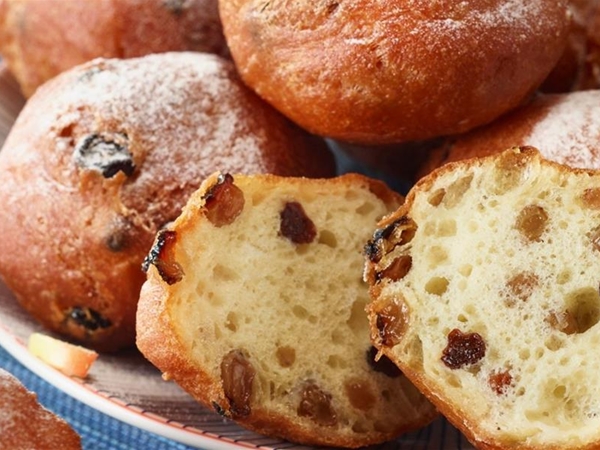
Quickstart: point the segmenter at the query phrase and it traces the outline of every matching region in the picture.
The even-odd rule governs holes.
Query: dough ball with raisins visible
[[[6,238],[0,241],[0,274],[26,309],[48,328],[99,350],[113,350],[133,344],[135,311],[141,285],[145,278],[141,265],[158,229],[176,218],[188,196],[209,173],[220,168],[236,173],[273,173],[286,176],[328,177],[334,174],[334,161],[324,142],[307,135],[257,97],[240,82],[231,62],[214,55],[199,53],[164,53],[129,60],[99,59],[70,70],[44,85],[26,104],[0,153],[0,202],[4,207],[0,231]]]

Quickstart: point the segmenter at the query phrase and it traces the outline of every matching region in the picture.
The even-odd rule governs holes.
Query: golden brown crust
[[[447,140],[436,149],[431,151],[417,172],[417,178],[425,175],[445,163],[495,154],[512,147],[529,145],[538,148],[545,158],[577,168],[600,169],[600,113],[600,91],[583,91],[566,94],[555,94],[539,95],[529,104],[507,115],[494,123],[458,137]]]
[[[17,450],[36,449],[53,449],[78,450],[82,448],[80,438],[68,423],[40,405],[35,394],[26,389],[19,380],[4,370],[0,368],[0,434],[2,438],[2,448]]]
[[[49,2],[44,0],[1,0],[0,5],[0,52],[7,61],[9,67],[19,82],[25,95],[30,97],[38,86],[63,71],[97,57],[114,58],[128,58],[171,51],[199,51],[227,55],[228,51],[222,33],[216,0],[99,0],[78,2],[70,1]]]
[[[219,5],[225,36],[241,76],[257,93],[297,123],[313,133],[356,143],[381,144],[425,139],[463,132],[488,122],[521,103],[538,87],[557,61],[566,42],[568,21],[565,2],[538,0],[524,3],[510,0],[455,2],[380,2],[368,0],[359,3],[326,1],[284,4],[254,0],[221,0]]]
[[[460,405],[445,393],[449,381],[441,375],[424,374],[423,363],[416,363],[409,357],[410,351],[403,347],[402,357],[395,349],[395,344],[402,343],[406,336],[411,335],[409,329],[423,327],[426,319],[421,315],[418,322],[410,323],[410,318],[405,318],[405,327],[396,329],[398,342],[389,345],[383,341],[381,325],[377,319],[384,306],[389,304],[391,298],[382,296],[384,288],[376,277],[378,261],[367,260],[365,268],[365,278],[369,284],[372,301],[368,307],[372,341],[379,350],[399,365],[403,372],[451,423],[455,425],[477,449],[496,450],[511,448],[522,450],[557,449],[565,448],[564,444],[555,444],[546,441],[543,446],[523,439],[507,438],[505,433],[499,438],[481,423],[486,419],[473,414],[471,405]],[[403,205],[395,212],[383,219],[378,225],[379,229],[384,229],[404,218],[414,215],[415,199],[418,194],[423,192],[436,193],[433,189],[437,180],[457,170],[461,172],[466,167],[470,168],[489,167],[491,162],[510,170],[516,167],[540,164],[551,166],[558,172],[565,174],[586,174],[593,178],[598,176],[598,170],[576,169],[551,161],[544,160],[538,150],[532,147],[506,149],[501,155],[492,155],[451,162],[435,170],[419,181],[408,194]],[[571,448],[579,450],[598,448],[598,442],[589,442],[577,445],[573,444]],[[396,290],[392,301],[402,302],[403,293]],[[416,258],[420,256],[413,252],[411,257]],[[408,308],[404,313],[411,317]],[[493,309],[486,312],[493,314]]]
[[[393,438],[399,434],[426,425],[436,416],[436,411],[428,408],[415,397],[413,404],[420,403],[418,416],[412,417],[413,412],[406,412],[408,424],[402,417],[391,418],[374,431],[368,428],[356,434],[334,428],[307,426],[294,410],[293,392],[287,392],[278,399],[276,408],[266,398],[253,400],[249,415],[236,415],[223,386],[222,375],[211,368],[224,356],[218,356],[216,363],[210,355],[223,345],[228,348],[230,344],[227,337],[210,337],[211,341],[203,341],[199,329],[216,329],[221,327],[214,310],[207,303],[197,302],[188,296],[186,289],[177,287],[177,283],[187,283],[189,287],[204,282],[206,276],[197,263],[185,262],[188,252],[196,253],[191,242],[195,239],[199,224],[205,221],[207,193],[225,181],[215,173],[204,181],[199,190],[194,193],[180,216],[165,231],[173,235],[171,243],[154,246],[163,261],[179,261],[184,278],[171,285],[153,264],[148,271],[148,281],[144,284],[138,305],[137,334],[137,346],[145,356],[162,371],[166,379],[173,379],[201,403],[261,434],[280,437],[309,445],[324,445],[354,447]],[[233,175],[232,182],[241,179],[239,187],[260,186],[260,192],[269,192],[285,186],[283,198],[287,198],[295,192],[302,192],[311,197],[316,192],[351,189],[367,189],[384,202],[387,210],[395,209],[403,199],[379,181],[353,174],[326,180],[308,180],[297,178],[283,178],[267,174],[251,178]],[[270,239],[259,231],[255,242],[248,236],[250,247],[245,246],[246,242],[240,242],[240,248],[249,248],[257,244],[256,252],[261,254],[263,245],[273,253],[273,265],[286,267],[286,262],[277,260],[277,251]],[[201,323],[185,314],[190,323],[182,324],[177,319],[182,313],[181,294],[199,311],[208,318]],[[318,380],[328,365],[315,357],[310,364],[310,373]],[[272,318],[275,309],[263,305],[250,315],[259,323],[262,316]],[[322,341],[312,343],[315,353],[330,345],[327,333],[322,330]],[[234,257],[230,254],[229,269],[243,278],[250,276],[244,269],[233,264]],[[261,361],[261,367],[269,366],[267,350],[261,350],[251,361]],[[283,280],[273,291],[282,290],[282,295],[303,298],[303,293],[287,293]],[[280,324],[273,324],[269,340],[280,339]],[[235,292],[216,294],[224,297],[225,303],[236,302]],[[216,249],[203,245],[205,261],[209,259]],[[300,383],[306,375],[299,369],[291,369],[299,378],[295,383]],[[259,337],[253,335],[246,340],[257,339],[258,348],[268,347]],[[307,298],[305,306],[313,314],[317,307]],[[389,390],[394,388],[382,382],[371,369],[370,375]],[[276,368],[266,377],[276,384]],[[327,273],[323,272],[321,283],[329,285]],[[337,299],[331,298],[333,310],[339,308]],[[191,329],[194,343],[190,345],[187,327]],[[257,273],[266,273],[266,268],[256,267]],[[256,230],[249,229],[244,231],[254,237]],[[411,396],[412,388],[407,387],[404,395]],[[357,364],[356,370],[359,374],[364,368]],[[215,241],[204,236],[202,242]],[[392,383],[398,390],[402,382]],[[219,286],[215,285],[210,289],[218,291]],[[256,295],[249,292],[248,297],[252,299]],[[229,249],[219,248],[228,255]],[[243,307],[236,312],[243,315]],[[288,408],[293,408],[293,415],[288,412]],[[286,329],[286,333],[296,333],[290,330]],[[243,214],[252,214],[244,209]],[[340,429],[349,426],[340,424]]]
[[[142,58],[125,60],[96,60],[57,77],[32,97],[19,117],[0,154],[0,170],[3,180],[0,191],[4,212],[0,228],[9,238],[0,242],[0,273],[25,307],[47,327],[101,350],[109,350],[133,344],[135,309],[140,287],[145,279],[140,266],[159,228],[176,217],[188,196],[205,176],[219,168],[239,172],[276,173],[289,176],[329,176],[334,174],[333,160],[324,143],[309,137],[273,110],[240,83],[230,62],[213,55],[197,53],[163,53]],[[107,151],[121,148],[121,160],[109,161],[108,165],[94,159],[94,149]],[[102,175],[102,168],[120,168],[114,175]]]

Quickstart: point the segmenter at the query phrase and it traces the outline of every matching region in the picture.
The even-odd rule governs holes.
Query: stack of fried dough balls
[[[528,99],[549,74],[561,56],[566,44],[570,23],[566,0],[476,0],[460,1],[418,0],[383,2],[368,0],[357,2],[326,1],[318,2],[265,2],[261,0],[220,0],[219,5],[224,32],[230,51],[243,80],[262,97],[291,119],[313,133],[344,141],[370,145],[422,140],[464,132],[490,122]]]
[[[114,350],[134,344],[135,311],[141,285],[146,277],[140,268],[158,230],[178,216],[180,209],[204,178],[218,168],[235,173],[271,173],[287,176],[327,177],[334,174],[334,161],[322,140],[313,139],[266,104],[240,82],[231,62],[214,55],[184,52],[159,54],[130,59],[97,59],[64,73],[45,84],[29,100],[12,129],[0,154],[0,204],[4,205],[0,233],[7,238],[0,240],[0,275],[26,309],[46,327],[99,350]]]
[[[216,0],[99,0],[87,1],[7,0],[0,0],[0,51],[21,87],[22,92],[28,97],[44,82],[66,70],[97,57],[112,58],[128,58],[171,51],[193,51],[213,53],[223,56],[228,54],[221,27]]]

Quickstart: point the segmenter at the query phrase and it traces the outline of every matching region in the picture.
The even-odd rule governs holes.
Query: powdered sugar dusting
[[[55,179],[67,180],[73,165],[72,147],[91,134],[119,134],[126,138],[136,170],[123,186],[121,200],[127,208],[136,210],[174,208],[178,210],[187,195],[197,188],[202,180],[215,171],[235,173],[271,173],[290,176],[326,176],[334,169],[327,159],[322,158],[325,147],[312,144],[299,129],[291,127],[287,120],[242,84],[231,62],[210,54],[180,52],[157,54],[129,60],[98,59],[63,74],[42,87],[30,100],[20,115],[3,152],[16,154],[21,161],[31,153],[46,159],[45,165]],[[54,152],[39,153],[38,148],[52,147]],[[64,173],[52,172],[56,166],[64,167]],[[67,186],[70,181],[58,182]]]
[[[447,39],[453,36],[458,37],[460,33],[464,33],[466,29],[477,30],[477,33],[491,31],[505,33],[504,39],[511,39],[524,40],[535,34],[535,30],[545,30],[553,28],[548,22],[557,20],[555,14],[543,12],[549,3],[545,0],[505,0],[498,2],[488,2],[480,6],[470,1],[464,1],[448,7],[447,15],[440,17],[428,17],[424,20],[413,30],[413,34],[419,34],[424,32],[436,34],[441,38]],[[555,28],[559,28],[557,23]]]
[[[59,95],[54,95],[53,110],[58,113],[54,117],[58,125],[52,126],[57,131],[68,123],[86,123],[84,117],[92,112],[95,116],[98,129],[106,125],[99,121],[119,120],[118,127],[125,133],[144,144],[145,148],[153,150],[144,157],[151,159],[156,157],[167,158],[162,164],[165,178],[176,175],[183,179],[197,176],[197,164],[169,164],[168,157],[187,152],[187,157],[210,158],[235,144],[240,125],[252,121],[250,108],[243,101],[247,94],[235,78],[233,68],[229,62],[210,55],[189,53],[173,53],[145,57],[134,60],[97,60],[66,76],[61,83],[71,85],[62,89]],[[244,152],[227,152],[227,170],[240,171],[249,164],[257,164],[256,171],[261,168],[259,149],[265,146],[264,137],[257,134],[244,140],[245,147]],[[186,174],[189,169],[195,173]],[[155,155],[154,149],[161,150]],[[169,173],[171,169],[178,173]]]
[[[28,391],[17,378],[0,368],[0,436],[2,440],[0,444],[1,448],[68,449],[81,449],[79,438],[66,422],[39,404],[34,393]]]
[[[527,144],[537,147],[546,158],[578,168],[600,169],[600,91],[582,91],[566,95],[557,96],[558,101],[550,107],[546,116],[533,127],[528,137],[523,139]]]

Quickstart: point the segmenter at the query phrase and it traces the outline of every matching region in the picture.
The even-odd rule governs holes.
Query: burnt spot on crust
[[[280,213],[280,234],[295,244],[308,244],[314,241],[317,234],[317,230],[312,220],[309,218],[301,204],[297,202],[286,202],[286,203],[283,209]]]
[[[78,326],[83,327],[86,331],[91,332],[97,331],[97,330],[109,328],[112,324],[112,322],[95,310],[87,307],[76,306],[69,309],[65,312],[66,321],[73,323]]]
[[[478,333],[464,333],[458,329],[453,329],[448,336],[448,341],[447,345],[444,349],[441,359],[446,366],[452,369],[459,369],[476,363],[482,359],[485,355],[486,347],[484,340]]]
[[[369,365],[375,372],[381,373],[391,378],[396,378],[402,375],[401,371],[386,355],[382,355],[376,360],[378,352],[375,347],[371,346],[369,350],[367,350],[366,354],[366,358]]]
[[[172,248],[176,241],[177,236],[175,231],[167,230],[161,230],[158,234],[154,245],[144,260],[142,266],[144,272],[148,271],[150,265],[154,265],[157,269],[160,276],[167,284],[172,285],[182,280],[184,273],[182,268],[179,263],[174,260]]]
[[[254,368],[242,350],[236,349],[229,352],[223,359],[220,366],[222,384],[224,393],[229,402],[229,410],[232,418],[247,417],[251,412],[250,398],[251,400],[253,382],[256,372]]]
[[[244,193],[234,183],[234,178],[229,174],[220,174],[216,183],[209,188],[203,197],[205,202],[204,207],[204,211],[207,218],[214,226],[221,227],[233,223],[238,216],[242,213],[245,202]]]
[[[135,169],[135,165],[131,154],[128,149],[128,137],[123,133],[95,133],[87,136],[80,140],[76,146],[73,155],[75,163],[79,168],[100,172],[104,178],[113,178],[118,172],[122,172],[128,177],[132,175]]]
[[[297,414],[301,417],[306,417],[318,424],[324,426],[334,426],[338,424],[337,414],[331,403],[332,398],[330,394],[322,390],[314,381],[310,380],[305,383],[301,391],[301,397],[299,405],[297,409]]]

